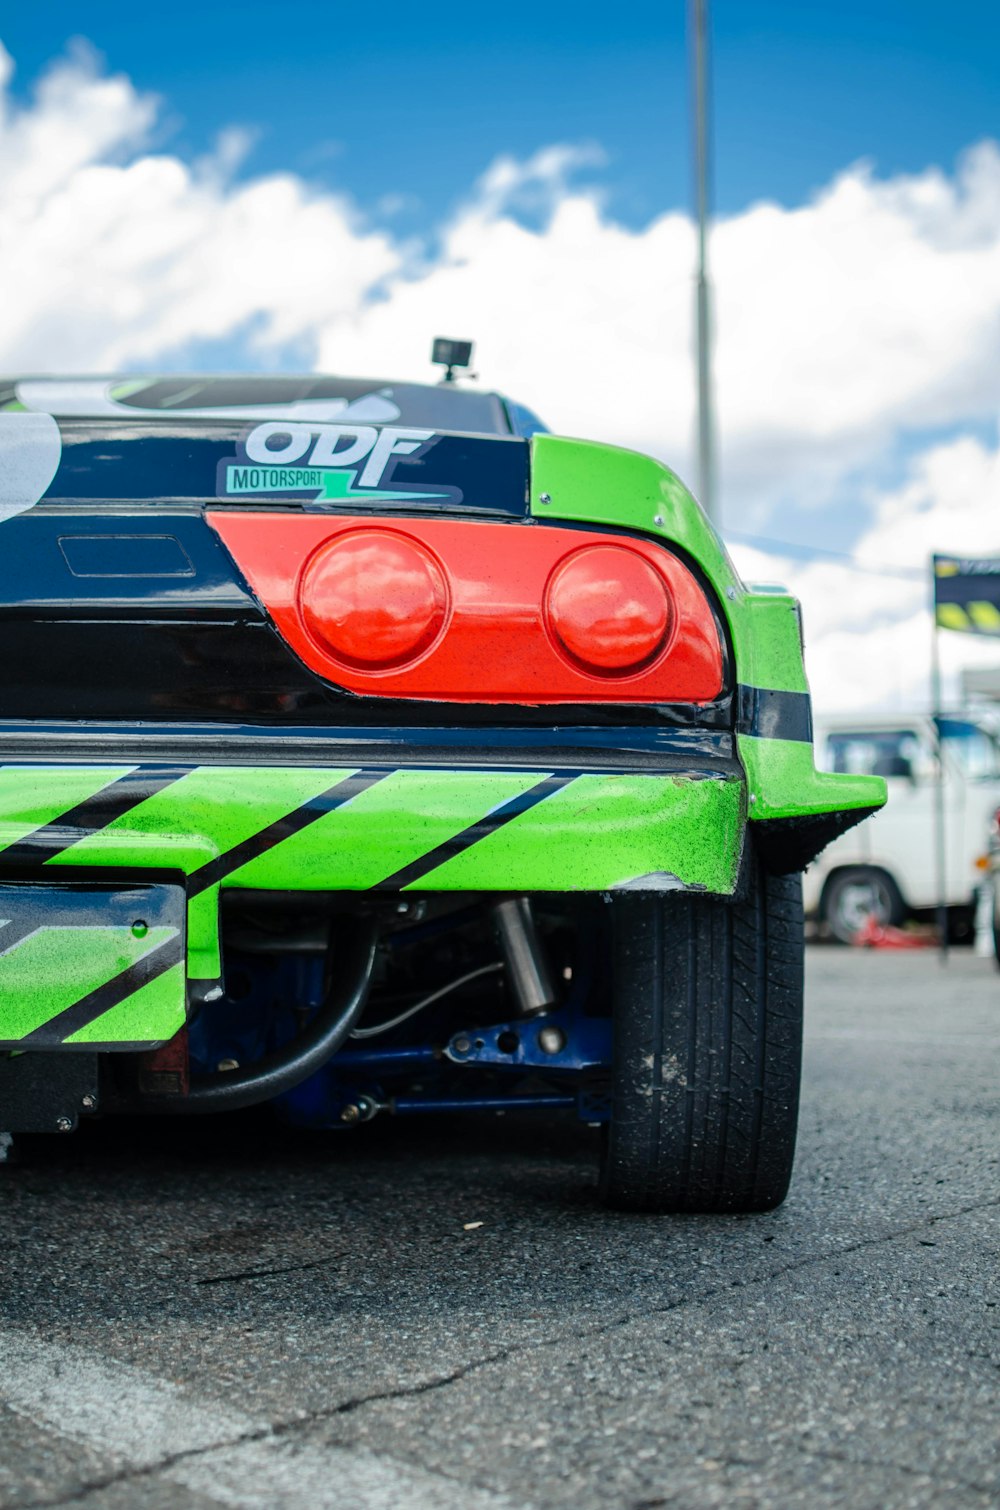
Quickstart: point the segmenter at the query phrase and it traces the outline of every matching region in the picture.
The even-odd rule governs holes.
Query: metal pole
[[[937,903],[937,921],[941,962],[946,964],[948,957],[948,931],[946,842],[945,777],[941,731],[942,700],[939,640],[936,612],[936,595],[932,594],[931,696],[935,746],[936,775],[934,791],[934,832]]]
[[[697,281],[696,308],[698,439],[698,483],[701,504],[710,520],[716,519],[713,399],[711,375],[711,306],[708,267],[708,244],[710,208],[709,55],[709,0],[689,0],[689,27],[692,49],[693,93],[693,130],[695,154],[695,192],[697,231]]]

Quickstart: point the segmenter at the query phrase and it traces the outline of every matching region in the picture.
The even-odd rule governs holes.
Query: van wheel
[[[899,890],[892,878],[886,872],[870,867],[857,867],[838,872],[831,878],[824,893],[822,916],[835,938],[844,943],[851,943],[856,934],[872,919],[881,926],[900,926],[905,919],[905,907]]]
[[[754,1212],[773,1208],[785,1197],[792,1169],[798,1108],[803,1004],[803,927],[800,877],[773,877],[758,869],[746,900],[732,902],[710,897],[619,895],[613,901],[614,1038],[610,1121],[605,1136],[600,1192],[607,1203],[620,1209],[657,1212]]]

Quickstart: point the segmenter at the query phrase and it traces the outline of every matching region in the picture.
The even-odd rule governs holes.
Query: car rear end
[[[45,421],[58,428],[58,461],[44,491],[3,520],[0,824],[0,1125],[12,1131],[69,1129],[83,1113],[148,1110],[180,1115],[273,1099],[287,1117],[312,1126],[346,1127],[382,1112],[561,1109],[606,1124],[613,1102],[614,911],[623,897],[740,899],[754,867],[794,874],[831,837],[879,802],[873,783],[815,772],[797,605],[784,594],[746,591],[696,505],[671,472],[646,458],[580,442],[506,434],[502,408],[491,435],[367,418],[363,405],[338,419],[300,407],[274,412],[0,416],[0,442]]]

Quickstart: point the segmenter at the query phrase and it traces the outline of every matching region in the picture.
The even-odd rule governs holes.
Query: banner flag
[[[933,561],[935,621],[938,627],[973,634],[1000,637],[1000,558],[961,558],[935,554]]]

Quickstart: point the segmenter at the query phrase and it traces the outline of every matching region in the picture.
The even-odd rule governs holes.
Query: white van
[[[934,722],[927,714],[908,717],[831,719],[816,731],[817,764],[829,770],[878,774],[887,779],[888,801],[884,809],[831,843],[804,875],[804,897],[807,912],[826,925],[835,937],[848,942],[868,919],[898,925],[914,914],[931,913],[938,903],[935,840],[935,793]],[[973,716],[949,715],[940,720],[944,772],[945,846],[945,899],[957,922],[970,924],[976,887],[983,877],[975,862],[983,855],[990,822],[1000,802],[1000,747],[990,727]]]

